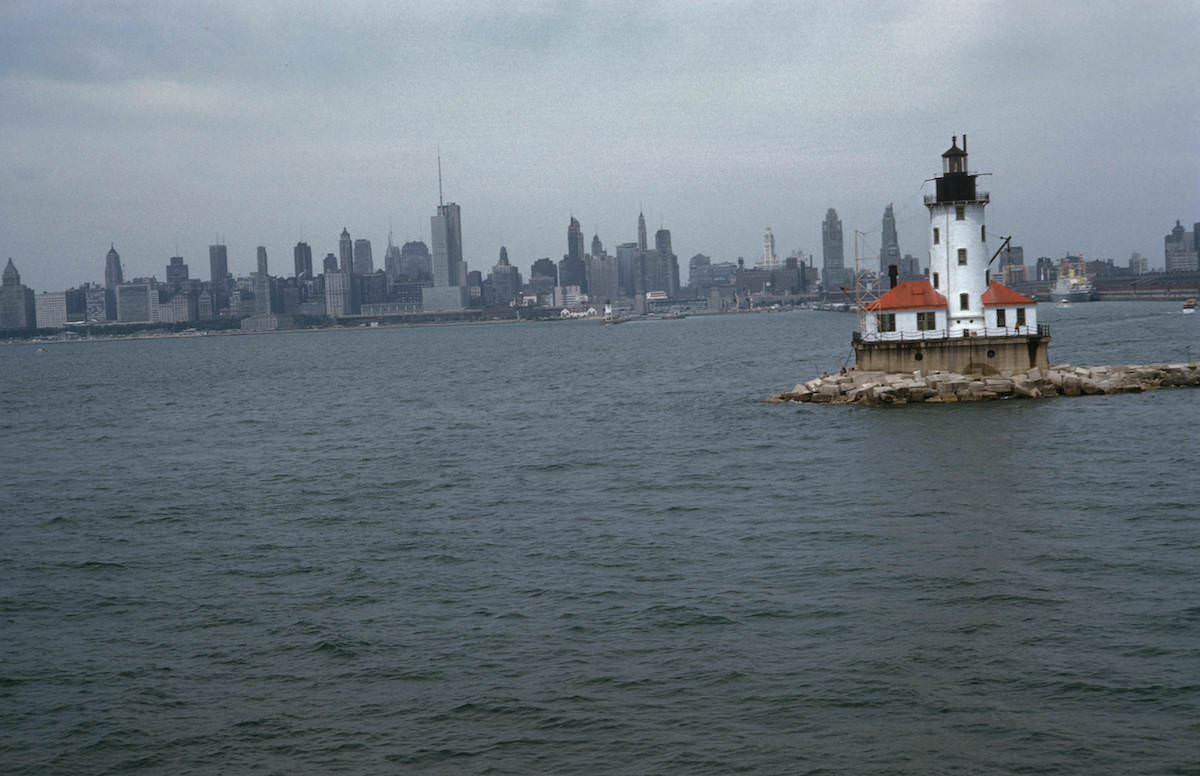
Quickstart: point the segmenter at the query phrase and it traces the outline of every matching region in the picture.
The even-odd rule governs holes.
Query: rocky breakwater
[[[772,402],[793,401],[838,404],[845,403],[878,404],[937,403],[1023,398],[1036,398],[1062,395],[1071,396],[1138,392],[1170,387],[1200,386],[1200,363],[1158,364],[1143,365],[1079,367],[1066,364],[987,376],[940,372],[890,373],[852,369],[836,374],[822,376],[797,385],[793,389],[769,398]]]

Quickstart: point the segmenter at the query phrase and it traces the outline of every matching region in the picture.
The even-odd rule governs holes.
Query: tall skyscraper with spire
[[[106,254],[105,269],[105,286],[109,291],[114,289],[123,282],[123,273],[119,255],[115,250],[115,245],[110,244],[110,251]]]
[[[591,244],[591,256],[598,257],[604,254],[603,246],[598,234],[594,234]]]
[[[294,249],[294,264],[295,276],[298,278],[313,278],[312,249],[306,242],[298,242]]]
[[[353,243],[347,228],[344,227],[339,239],[339,270],[344,273],[351,273],[354,271],[353,248]]]
[[[640,212],[638,219],[638,250],[643,252],[648,249],[648,245],[646,224],[644,214]]]
[[[893,204],[889,203],[885,209],[882,221],[881,244],[879,266],[879,277],[884,278],[888,276],[888,267],[894,264],[899,268],[901,263],[902,255],[899,248]]]
[[[584,239],[579,221],[572,216],[569,222],[567,241],[568,241],[568,248],[567,257],[573,260],[577,260],[582,261],[585,252],[584,247]]]
[[[846,274],[844,260],[844,248],[842,223],[835,209],[830,207],[822,224],[823,264],[821,278],[821,282],[827,293],[834,292],[846,283]]]

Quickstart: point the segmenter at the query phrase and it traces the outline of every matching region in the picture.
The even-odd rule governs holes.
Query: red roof
[[[894,287],[876,301],[867,305],[866,309],[871,311],[884,310],[907,310],[944,308],[948,305],[946,298],[932,288],[928,280],[905,281]]]
[[[1034,301],[993,280],[988,289],[982,296],[982,305],[987,306],[1010,306],[1033,305]]]

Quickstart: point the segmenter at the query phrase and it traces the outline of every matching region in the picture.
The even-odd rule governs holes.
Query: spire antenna
[[[437,152],[438,180],[439,188],[439,206],[444,205],[443,192],[441,163],[440,152],[440,147],[439,145]]]

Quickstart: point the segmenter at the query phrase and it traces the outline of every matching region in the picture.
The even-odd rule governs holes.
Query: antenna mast
[[[444,204],[442,182],[442,175],[440,153],[440,146],[437,153],[438,178],[439,188],[439,206],[443,206]]]

